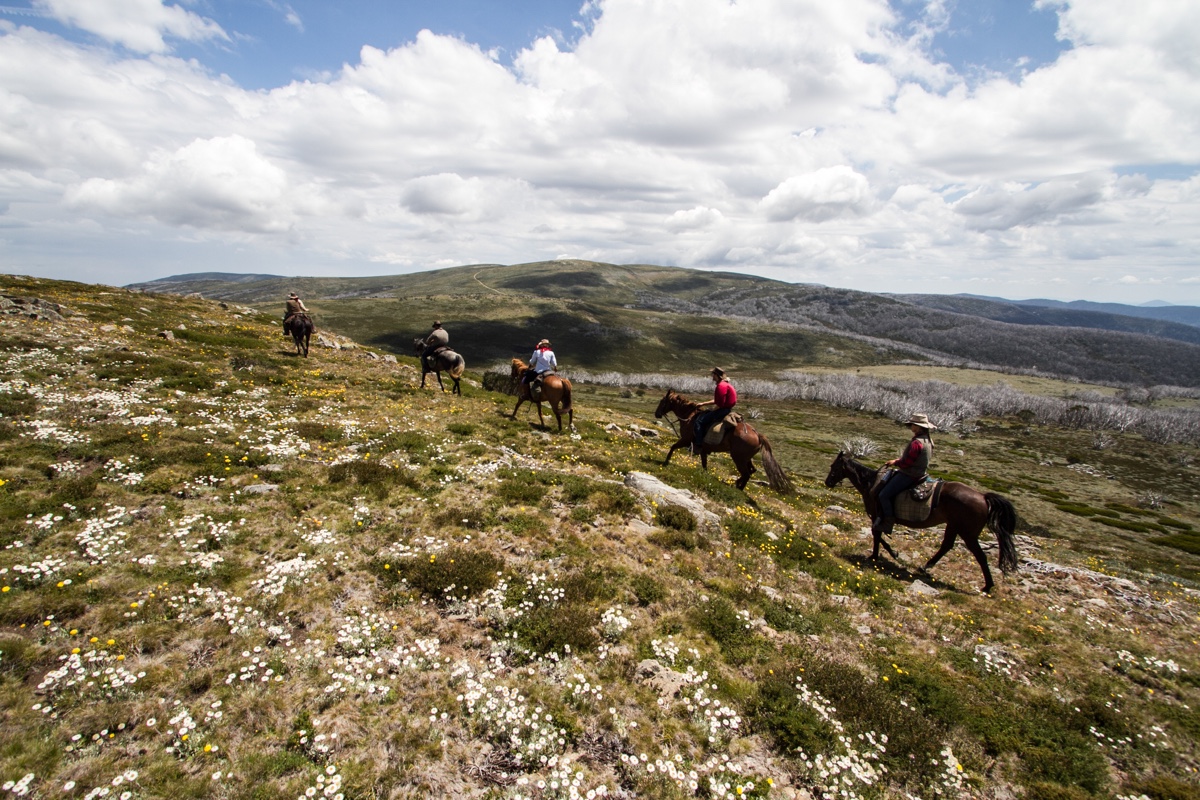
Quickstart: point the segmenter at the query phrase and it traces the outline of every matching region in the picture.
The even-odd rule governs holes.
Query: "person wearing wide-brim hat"
[[[903,492],[925,480],[934,447],[929,433],[936,428],[925,413],[913,413],[904,424],[912,431],[912,438],[899,458],[888,461],[885,466],[895,470],[877,494],[878,513],[873,522],[873,530],[889,534],[894,524],[894,499]]]
[[[449,333],[444,329],[440,320],[435,320],[432,324],[431,332],[427,336],[424,341],[424,349],[421,355],[421,359],[424,360],[449,344]]]
[[[526,371],[523,377],[523,382],[529,384],[535,384],[540,382],[544,375],[557,371],[557,361],[548,339],[542,338],[537,344],[529,361],[530,369]]]
[[[307,314],[309,310],[307,309],[297,293],[294,291],[289,293],[283,318],[283,323],[285,335],[289,333],[289,324],[293,317],[300,314]]]
[[[736,390],[728,380],[725,371],[719,367],[714,367],[709,373],[715,385],[713,400],[700,403],[699,407],[715,406],[714,410],[701,413],[697,416],[693,426],[693,437],[692,444],[693,452],[698,452],[704,436],[708,429],[719,420],[723,419],[736,404],[737,400]]]

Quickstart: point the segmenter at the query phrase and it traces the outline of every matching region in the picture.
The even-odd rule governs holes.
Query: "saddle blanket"
[[[724,437],[727,429],[730,427],[735,427],[743,421],[742,416],[736,412],[729,412],[726,416],[716,422],[706,431],[703,442],[706,445],[712,446],[720,444]]]
[[[925,480],[897,496],[893,502],[896,519],[900,522],[922,522],[928,519],[933,510],[937,507],[944,481],[940,479],[934,479],[927,476]],[[881,470],[880,477],[877,481],[877,486],[884,481],[893,470]]]

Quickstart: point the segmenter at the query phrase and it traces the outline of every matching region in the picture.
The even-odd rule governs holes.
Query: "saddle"
[[[706,445],[714,446],[720,444],[725,435],[727,427],[735,427],[743,422],[743,417],[738,412],[730,411],[725,416],[713,423],[705,433],[703,443]]]
[[[429,354],[429,355],[425,357],[425,363],[428,368],[428,371],[435,371],[436,364],[434,358],[447,352],[453,352],[448,345],[440,345]]]
[[[924,522],[937,507],[945,480],[928,477],[919,482],[910,489],[895,497],[893,503],[896,519],[901,522]],[[872,488],[872,494],[876,494],[886,480],[895,470],[881,469]]]

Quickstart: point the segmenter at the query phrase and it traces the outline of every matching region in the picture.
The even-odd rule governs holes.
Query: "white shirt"
[[[533,355],[530,360],[531,368],[538,374],[554,371],[558,368],[556,358],[552,350],[548,349],[539,349],[534,351]]]

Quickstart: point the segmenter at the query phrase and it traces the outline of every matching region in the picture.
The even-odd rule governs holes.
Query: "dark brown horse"
[[[698,451],[703,469],[707,470],[707,454],[717,452],[729,452],[740,475],[736,484],[737,488],[744,489],[755,469],[752,462],[753,456],[761,452],[763,464],[771,488],[781,493],[791,494],[794,490],[790,481],[774,457],[770,443],[764,435],[758,433],[749,425],[743,422],[726,431],[720,443],[715,445],[700,443]],[[669,412],[674,414],[680,422],[679,439],[671,446],[663,463],[668,464],[675,449],[693,444],[696,417],[700,409],[700,405],[669,389],[655,410],[655,419],[661,419]]]
[[[433,372],[438,382],[439,388],[444,392],[446,391],[441,379],[441,372],[446,372],[452,380],[452,388],[451,393],[461,395],[460,379],[465,370],[465,361],[461,355],[447,347],[439,350],[427,358],[422,358],[421,354],[425,348],[425,340],[417,337],[414,341],[415,350],[421,364],[422,372],[420,388],[424,388],[427,374]]]
[[[896,520],[907,527],[921,529],[946,524],[945,533],[940,547],[921,569],[923,573],[933,568],[951,548],[956,538],[960,537],[981,568],[985,581],[984,593],[990,592],[995,584],[979,541],[979,534],[986,525],[996,536],[999,546],[999,568],[1006,574],[1019,568],[1014,540],[1016,513],[1010,501],[995,493],[982,493],[962,483],[948,481],[943,484],[939,504],[924,521]],[[846,452],[840,452],[831,467],[824,484],[831,489],[847,477],[861,495],[868,515],[876,517],[875,500],[871,490],[877,475],[877,471],[854,460]],[[876,527],[871,560],[878,559],[881,544],[897,562],[897,555],[883,537],[883,533]]]
[[[310,338],[315,329],[315,325],[307,314],[297,313],[284,322],[285,331],[291,335],[296,348],[297,355],[301,355],[306,358],[308,357]]]
[[[523,379],[530,367],[519,359],[513,358],[511,364],[511,378],[515,385],[518,400],[511,417],[516,420],[517,409],[527,401],[536,405],[541,426],[545,427],[541,403],[544,401],[548,403],[556,418],[559,430],[562,430],[562,413],[568,414],[568,426],[573,429],[572,387],[569,380],[553,374],[546,374],[541,381],[541,390],[537,400],[532,396],[530,384],[525,383]]]

